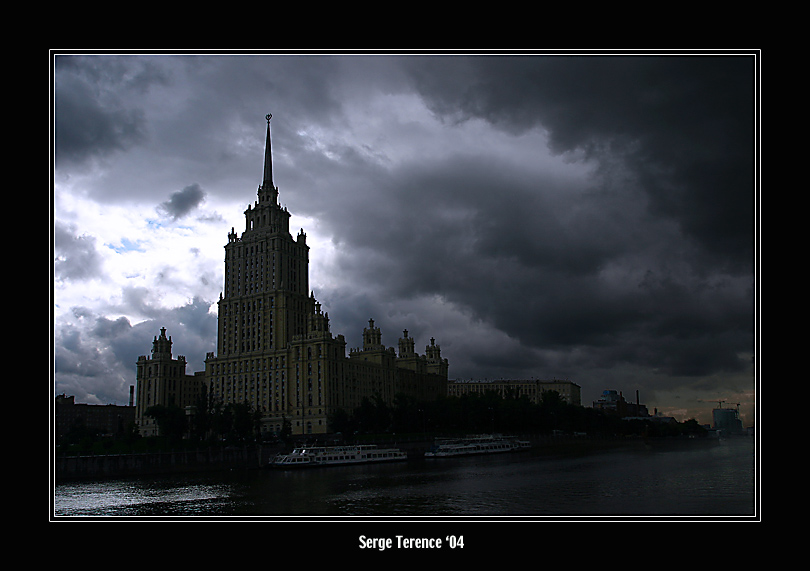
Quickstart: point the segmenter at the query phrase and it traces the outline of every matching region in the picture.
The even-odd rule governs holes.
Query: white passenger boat
[[[514,451],[529,448],[530,443],[498,435],[478,435],[455,439],[437,439],[431,449],[424,453],[426,458],[463,456],[477,454],[488,454]]]
[[[275,468],[296,468],[361,464],[368,464],[407,460],[407,453],[395,448],[380,448],[375,445],[351,445],[326,447],[312,446],[304,446],[296,448],[289,454],[278,454],[269,465]]]

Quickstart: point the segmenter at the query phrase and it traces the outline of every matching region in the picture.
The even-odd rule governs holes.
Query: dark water
[[[675,519],[685,516],[757,516],[755,441],[743,437],[709,444],[627,448],[575,456],[553,457],[524,452],[482,457],[437,459],[373,466],[353,466],[294,471],[261,470],[124,480],[59,484],[54,491],[53,516],[138,516],[156,519],[169,516],[217,518],[307,516],[445,516],[483,518],[494,516],[669,516]]]

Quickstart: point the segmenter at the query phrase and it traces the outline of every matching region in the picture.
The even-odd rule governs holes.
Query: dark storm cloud
[[[573,186],[503,155],[466,152],[417,159],[392,169],[356,149],[330,148],[339,176],[328,178],[333,190],[319,194],[319,220],[330,229],[345,255],[337,265],[357,279],[354,287],[367,292],[365,306],[382,308],[419,295],[440,295],[531,349],[571,352],[589,349],[579,363],[608,368],[627,363],[681,376],[740,370],[746,363],[739,355],[752,350],[753,140],[750,60],[722,58],[427,58],[406,61],[433,112],[459,126],[479,117],[517,138],[534,129],[547,133],[550,147],[573,162],[590,165],[592,177]]]
[[[152,63],[135,61],[125,62],[116,58],[76,58],[68,56],[61,56],[55,59],[57,97],[55,101],[55,111],[59,118],[55,130],[56,164],[60,167],[67,163],[82,165],[96,158],[102,158],[114,152],[127,150],[147,137],[146,117],[142,109],[129,107],[117,93],[119,89],[140,94],[153,83],[162,83],[167,80]]]
[[[412,71],[422,94],[436,114],[456,122],[478,117],[513,133],[539,126],[548,131],[551,150],[560,153],[583,152],[587,157],[619,156],[633,172],[650,200],[650,214],[673,218],[709,252],[737,267],[750,271],[753,252],[754,62],[752,56],[573,57],[511,57],[431,58],[412,62]]]
[[[204,202],[206,194],[196,182],[172,194],[169,199],[158,206],[158,211],[162,214],[176,220],[185,216]]]

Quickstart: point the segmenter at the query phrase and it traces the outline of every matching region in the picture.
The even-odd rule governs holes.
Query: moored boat
[[[498,435],[476,435],[454,439],[437,439],[431,449],[425,452],[425,457],[429,458],[462,456],[478,454],[488,454],[527,449],[532,445],[528,442]]]
[[[348,445],[346,446],[303,446],[295,448],[290,454],[278,454],[270,463],[270,467],[290,469],[295,468],[360,464],[369,464],[407,460],[407,455],[404,451],[394,448],[380,448],[375,445]]]

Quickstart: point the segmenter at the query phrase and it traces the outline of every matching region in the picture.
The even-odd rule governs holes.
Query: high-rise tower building
[[[303,228],[294,241],[289,230],[290,213],[278,204],[278,188],[273,185],[270,128],[270,116],[268,114],[263,182],[258,190],[258,199],[245,210],[245,230],[240,237],[232,228],[225,249],[225,291],[219,302],[218,356],[232,358],[249,356],[286,346],[293,337],[306,332],[307,318],[315,307],[308,288],[308,248]]]
[[[327,433],[330,413],[339,408],[349,411],[375,395],[390,403],[396,394],[403,393],[419,399],[432,399],[446,395],[448,366],[433,338],[424,357],[415,353],[413,340],[406,331],[399,343],[400,355],[382,344],[381,332],[371,319],[363,334],[363,349],[353,349],[347,358],[344,335],[331,335],[328,316],[309,289],[308,269],[309,251],[303,229],[293,238],[289,231],[290,213],[278,203],[278,188],[274,185],[270,121],[268,114],[263,176],[255,202],[245,210],[245,230],[239,235],[232,227],[225,249],[224,289],[218,303],[217,351],[207,354],[204,373],[184,377],[196,383],[203,374],[205,387],[210,397],[223,403],[247,403],[261,414],[263,432],[280,432],[284,423],[289,422],[293,434]],[[149,422],[143,415],[145,408],[139,403],[139,421],[143,427]],[[139,386],[138,395],[148,395]]]

